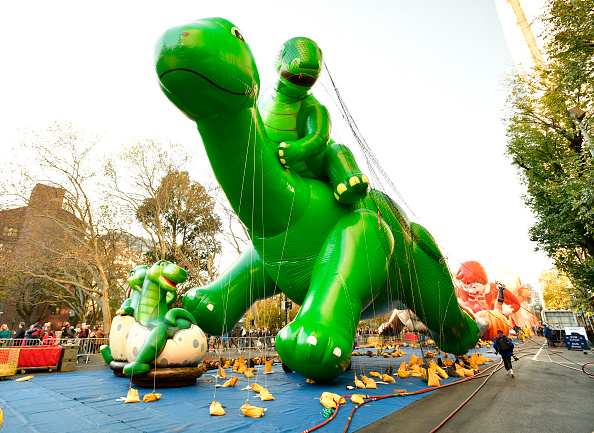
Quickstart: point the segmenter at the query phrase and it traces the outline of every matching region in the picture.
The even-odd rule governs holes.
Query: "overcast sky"
[[[153,66],[153,43],[167,28],[203,17],[222,16],[237,24],[255,55],[264,89],[274,83],[273,61],[278,48],[290,37],[306,36],[316,41],[323,51],[327,67],[364,138],[402,196],[410,218],[426,227],[436,237],[454,272],[464,260],[477,260],[487,268],[503,267],[516,273],[523,282],[536,286],[540,272],[551,267],[550,261],[529,240],[528,231],[534,219],[520,197],[525,191],[505,154],[506,137],[503,119],[507,94],[504,77],[513,71],[513,62],[498,19],[494,1],[330,0],[290,2],[266,1],[190,1],[164,2],[142,1],[52,1],[0,2],[0,40],[1,48],[0,147],[6,156],[25,128],[45,129],[52,121],[71,122],[88,132],[105,135],[106,148],[129,142],[133,137],[174,140],[197,150],[190,173],[200,180],[209,169],[195,125],[181,114],[160,92]],[[313,90],[316,95],[326,93],[320,82]],[[341,119],[334,119],[335,129],[339,133]]]

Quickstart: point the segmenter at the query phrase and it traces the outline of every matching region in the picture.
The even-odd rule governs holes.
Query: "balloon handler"
[[[512,378],[515,378],[514,373],[512,367],[512,363],[511,359],[513,355],[514,343],[506,336],[505,336],[502,330],[497,330],[497,336],[494,341],[493,346],[496,354],[500,354],[503,360],[507,375],[511,375]]]
[[[478,325],[458,307],[449,271],[437,243],[425,228],[410,221],[395,201],[380,191],[373,189],[353,204],[343,203],[335,185],[320,178],[301,176],[279,152],[280,145],[269,136],[257,103],[260,86],[258,70],[249,46],[237,27],[224,18],[206,18],[168,29],[157,42],[155,49],[155,69],[162,90],[169,100],[196,124],[215,176],[235,212],[248,230],[251,242],[236,261],[216,279],[204,286],[190,289],[182,298],[183,307],[192,314],[201,328],[211,335],[226,335],[256,301],[282,292],[301,307],[296,318],[277,334],[275,347],[284,364],[298,373],[317,382],[331,381],[348,368],[359,321],[409,306],[426,326],[440,349],[455,355],[463,355],[478,342]],[[300,74],[281,66],[281,73],[296,81]],[[287,117],[300,124],[301,108],[296,116],[292,110]]]
[[[157,364],[161,367],[170,366],[194,366],[204,356],[206,339],[201,329],[196,326],[196,321],[190,313],[182,308],[169,309],[176,297],[177,285],[187,281],[187,272],[178,266],[165,260],[160,260],[150,267],[140,266],[130,271],[128,281],[132,289],[132,294],[117,312],[112,325],[112,334],[110,338],[110,346],[103,346],[100,351],[106,363],[113,367],[115,361],[125,361],[123,375],[140,375],[149,371],[152,364]],[[166,343],[169,347],[167,355],[163,356]]]

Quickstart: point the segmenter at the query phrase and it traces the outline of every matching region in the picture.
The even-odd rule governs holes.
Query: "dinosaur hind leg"
[[[149,334],[146,338],[138,352],[134,361],[126,365],[123,370],[124,374],[128,375],[133,374],[143,374],[150,370],[150,365],[162,351],[167,341],[167,332],[169,327],[166,323],[161,323],[151,330]]]
[[[297,372],[311,379],[322,382],[332,380],[346,370],[349,366],[354,339],[361,312],[362,305],[367,305],[376,295],[380,287],[385,283],[387,275],[387,264],[393,249],[393,239],[389,230],[377,231],[377,217],[368,211],[346,215],[338,222],[328,237],[314,267],[308,292],[295,320],[283,328],[276,339],[276,348],[283,362]]]
[[[479,327],[470,316],[461,310],[458,304],[453,285],[445,260],[431,235],[420,225],[411,223],[413,241],[412,252],[415,273],[412,286],[412,291],[407,294],[406,303],[430,330],[433,338],[441,350],[457,355],[463,355],[478,342]]]

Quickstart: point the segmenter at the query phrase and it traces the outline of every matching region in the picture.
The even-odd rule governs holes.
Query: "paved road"
[[[456,432],[496,432],[500,433],[521,432],[557,433],[561,432],[590,433],[594,432],[594,379],[581,372],[563,367],[550,361],[548,348],[541,349],[537,344],[544,344],[544,338],[537,338],[534,343],[527,343],[518,355],[525,355],[513,364],[515,378],[508,377],[503,368],[495,373],[474,397],[440,429],[439,433]],[[476,379],[440,390],[358,431],[358,433],[396,432],[403,433],[423,433],[432,431],[479,387],[485,379]],[[563,348],[553,348],[561,354],[552,354],[550,359],[578,369],[587,362],[594,362],[594,353],[589,350],[587,355],[582,351],[570,351]],[[589,366],[589,373],[594,373],[594,363]]]

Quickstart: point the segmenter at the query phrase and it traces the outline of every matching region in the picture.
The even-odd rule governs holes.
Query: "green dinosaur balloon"
[[[278,288],[302,307],[294,321],[283,328],[276,337],[276,348],[284,363],[302,375],[317,381],[329,381],[341,374],[349,365],[358,320],[380,315],[406,303],[427,326],[441,350],[461,355],[478,342],[478,328],[475,322],[459,309],[448,269],[436,243],[424,228],[409,221],[397,204],[379,191],[371,190],[367,197],[351,206],[336,201],[331,183],[303,177],[279,162],[277,144],[269,138],[256,104],[259,87],[258,71],[250,49],[238,28],[223,18],[207,18],[170,29],[157,42],[155,56],[156,70],[163,92],[182,112],[196,123],[215,175],[235,211],[250,233],[252,243],[229,269],[209,285],[191,289],[182,299],[183,306],[191,312],[202,329],[211,334],[224,335],[256,300],[269,296]]]
[[[322,70],[322,52],[313,40],[302,37],[296,37],[285,42],[279,51],[275,64],[279,77],[271,96],[258,104],[269,139],[278,144],[279,161],[286,168],[290,168],[302,176],[332,182],[335,198],[342,203],[353,204],[367,195],[369,188],[368,178],[361,173],[350,150],[346,146],[333,142],[330,138],[331,121],[327,110],[309,91],[315,83]]]
[[[160,353],[165,345],[168,337],[172,336],[179,329],[185,329],[196,323],[194,318],[187,310],[180,308],[169,309],[166,294],[177,291],[176,286],[187,280],[187,272],[178,266],[165,260],[161,260],[146,270],[142,285],[142,290],[133,313],[134,318],[138,323],[151,329],[150,333],[145,340],[134,361],[126,365],[123,370],[124,374],[140,374],[145,373],[150,369],[150,365]],[[132,276],[133,283],[137,283],[141,276],[139,271],[139,275]]]
[[[129,271],[128,278],[128,283],[131,289],[131,296],[125,300],[116,312],[116,315],[128,316],[133,314],[137,308],[148,267],[147,265],[140,265]],[[100,351],[106,364],[110,364],[113,359],[110,346],[108,345],[102,345]]]
[[[140,265],[129,271],[128,279],[128,283],[131,289],[132,289],[130,297],[125,300],[121,306],[116,312],[117,315],[132,315],[137,308],[144,281],[148,267],[147,265]]]

